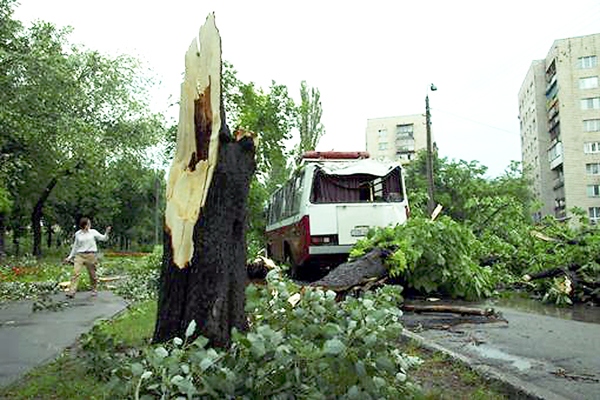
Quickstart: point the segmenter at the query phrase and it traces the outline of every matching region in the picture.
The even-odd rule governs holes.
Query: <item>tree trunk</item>
[[[53,229],[51,225],[49,223],[47,227],[46,226],[47,234],[47,247],[48,249],[51,248],[52,244]]]
[[[492,308],[484,309],[469,307],[449,305],[413,305],[405,304],[400,308],[404,311],[408,311],[418,313],[454,313],[464,315],[487,316],[496,316],[499,314]]]
[[[13,235],[13,248],[14,254],[17,258],[20,254],[20,243],[21,229],[16,227],[12,229]]]
[[[153,342],[163,342],[176,337],[183,337],[191,320],[197,323],[196,335],[207,336],[212,346],[229,347],[232,327],[242,330],[248,328],[244,311],[246,274],[246,245],[245,240],[247,200],[250,183],[255,168],[253,139],[240,133],[234,141],[225,123],[220,84],[221,62],[220,38],[211,13],[200,31],[200,46],[194,40],[186,56],[186,72],[182,90],[176,154],[170,171],[167,189],[167,203],[164,233],[164,250],[159,295],[157,319]]]
[[[48,184],[42,193],[34,207],[31,217],[32,226],[33,230],[33,248],[32,252],[34,256],[38,258],[42,256],[41,241],[42,243],[41,221],[43,214],[43,207],[51,192],[57,183],[58,181],[58,177],[53,177]]]

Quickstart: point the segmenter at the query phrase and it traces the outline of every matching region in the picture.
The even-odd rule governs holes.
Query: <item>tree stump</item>
[[[182,87],[176,153],[170,171],[167,186],[167,203],[165,215],[164,250],[160,282],[157,318],[153,342],[164,342],[176,337],[182,338],[191,320],[197,323],[196,334],[208,337],[212,346],[229,347],[231,328],[247,329],[247,320],[244,312],[246,272],[246,243],[245,239],[247,198],[251,179],[255,169],[255,144],[252,135],[239,130],[233,138],[226,124],[221,91],[221,48],[220,37],[214,21],[214,15],[210,14],[200,30],[199,41],[195,38],[186,54],[186,71]]]

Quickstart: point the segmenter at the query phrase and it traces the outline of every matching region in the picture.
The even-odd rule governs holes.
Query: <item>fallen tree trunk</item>
[[[357,286],[364,285],[388,276],[388,272],[383,263],[384,259],[389,255],[389,251],[379,248],[375,248],[361,258],[341,264],[324,277],[316,282],[311,283],[311,286],[317,286],[336,291],[345,291]]]
[[[405,304],[400,308],[404,311],[408,311],[418,313],[451,313],[463,315],[487,316],[496,316],[497,314],[492,308],[484,309],[460,306],[444,305],[413,305]]]
[[[523,275],[523,280],[528,281],[554,277],[564,275],[571,277],[582,267],[574,263],[569,265],[562,267],[553,268],[535,273]]]

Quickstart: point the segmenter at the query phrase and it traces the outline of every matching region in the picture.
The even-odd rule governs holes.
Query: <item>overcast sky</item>
[[[242,79],[267,88],[272,80],[288,86],[293,97],[299,98],[300,80],[320,89],[326,133],[318,146],[320,150],[364,150],[367,118],[424,113],[426,92],[431,82],[439,89],[430,95],[434,136],[442,155],[457,159],[476,160],[489,167],[490,176],[499,175],[512,160],[520,160],[520,148],[517,93],[532,60],[544,58],[554,40],[600,32],[600,0],[457,1],[440,0],[420,1],[268,1],[208,1],[172,0],[161,2],[130,0],[106,0],[99,2],[77,0],[22,0],[15,17],[26,23],[38,19],[74,27],[73,40],[103,52],[132,54],[144,60],[161,80],[161,87],[152,100],[153,105],[163,110],[178,97],[185,51],[208,13],[214,11],[222,39],[223,59],[232,62]]]

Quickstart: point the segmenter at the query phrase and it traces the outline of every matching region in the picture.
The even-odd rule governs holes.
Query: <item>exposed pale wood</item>
[[[538,231],[534,230],[533,230],[529,233],[534,237],[540,239],[544,241],[551,242],[559,242],[559,240],[554,238],[552,238]]]
[[[221,125],[221,40],[215,24],[214,14],[209,14],[205,23],[200,29],[199,36],[193,40],[185,56],[185,74],[181,89],[180,111],[177,138],[177,150],[169,172],[169,178],[167,184],[166,228],[170,231],[173,250],[173,262],[180,268],[185,268],[190,261],[194,250],[193,235],[194,227],[204,206],[217,161],[219,142],[218,136]],[[202,125],[201,129],[197,129],[198,125]]]
[[[123,279],[125,277],[121,276],[111,276],[107,277],[99,277],[98,280],[100,282],[111,282]]]

